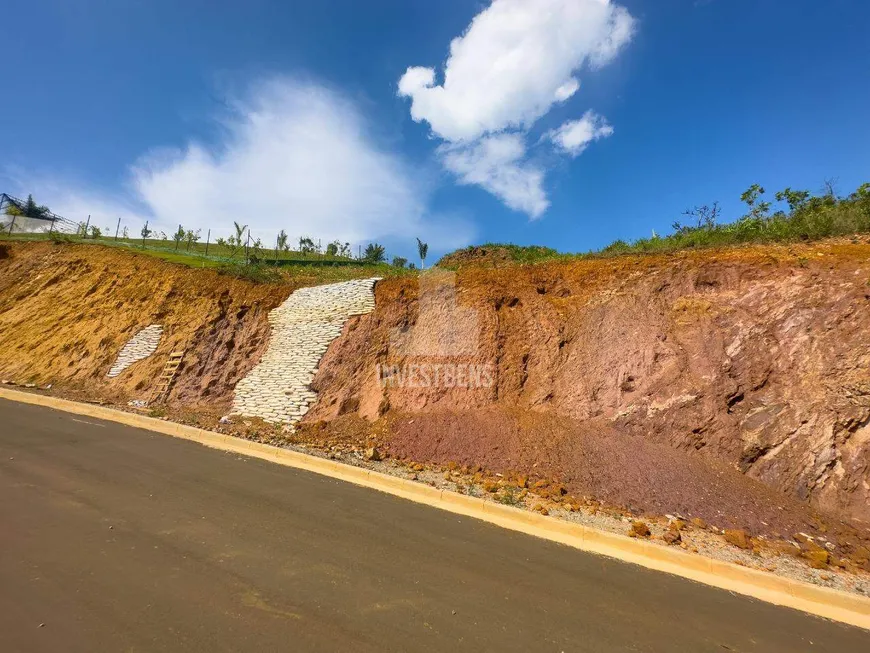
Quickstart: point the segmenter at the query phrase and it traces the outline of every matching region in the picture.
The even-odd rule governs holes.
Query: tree
[[[766,218],[771,206],[769,202],[761,201],[761,196],[765,194],[765,189],[758,184],[752,184],[741,196],[741,200],[749,206],[749,212],[746,217],[754,219],[762,219]]]
[[[22,212],[24,216],[37,219],[47,219],[51,213],[47,206],[41,206],[36,204],[32,195],[28,195],[28,197]]]
[[[776,193],[775,194],[775,199],[779,202],[785,202],[787,203],[792,214],[805,207],[810,196],[810,192],[805,190],[798,191],[790,189],[790,187]]]
[[[396,255],[393,259],[392,264],[395,267],[401,268],[405,268],[407,263],[407,259]]]
[[[94,224],[89,227],[90,238],[95,239],[102,237],[102,230]]]
[[[217,246],[222,247],[226,247],[227,245],[227,241],[226,239],[222,237],[218,237],[215,242]]]
[[[189,251],[192,244],[199,241],[201,237],[201,231],[199,229],[195,231],[191,230],[187,230],[184,235],[185,240],[187,244],[187,251]]]
[[[248,233],[249,248],[247,252],[247,262],[253,264],[257,264],[264,258],[262,248],[262,243],[260,238],[256,238],[253,242],[250,242],[250,230]]]
[[[149,228],[147,220],[141,231],[141,235],[143,240],[142,242],[142,246],[144,249],[146,240],[153,232]]]
[[[33,198],[32,194],[29,194],[25,204],[24,211],[24,215],[27,217],[35,217],[38,210],[38,208]]]
[[[379,263],[385,261],[385,247],[377,243],[369,243],[364,251],[363,258],[366,261],[372,263]]]
[[[701,206],[696,206],[683,212],[682,214],[697,222],[697,228],[704,228],[708,230],[714,229],[721,212],[720,207],[718,202],[714,202],[712,206],[705,205]],[[682,229],[679,223],[674,223],[675,231],[681,231]]]
[[[428,252],[428,244],[422,242],[418,236],[417,240],[418,250],[419,256],[421,260],[421,269],[425,269],[425,260],[427,256]]]
[[[306,237],[301,237],[299,240],[299,252],[304,255],[312,254],[316,252],[316,247],[312,238]]]
[[[128,227],[124,225],[122,232],[122,238],[126,240],[127,239],[129,239],[129,234]]]
[[[175,251],[177,251],[179,246],[180,242],[184,240],[186,235],[185,231],[180,223],[177,230],[173,235],[172,238],[175,242]]]
[[[337,240],[327,244],[326,251],[326,255],[336,257],[349,258],[351,255],[351,251],[350,244],[346,242],[344,243]]]
[[[345,258],[352,258],[352,253],[350,243],[347,242],[343,243],[339,243],[339,241],[334,241],[338,247],[338,256]]]
[[[870,200],[870,183],[864,183],[856,189],[850,199],[858,201],[863,201]]]
[[[276,241],[275,259],[277,260],[279,252],[284,252],[288,251],[289,247],[288,240],[288,236],[284,230],[282,229],[277,236]]]

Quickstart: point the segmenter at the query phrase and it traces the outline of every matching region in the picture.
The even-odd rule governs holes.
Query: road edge
[[[464,495],[339,462],[176,423],[129,413],[115,409],[32,393],[0,388],[0,398],[23,403],[47,407],[83,416],[93,417],[192,441],[216,449],[236,453],[311,472],[376,490],[429,506],[481,520],[498,526],[654,570],[672,574],[711,586],[847,624],[870,630],[870,599],[838,590],[830,589],[721,561],[664,547],[644,540],[639,540],[497,503],[491,500]]]

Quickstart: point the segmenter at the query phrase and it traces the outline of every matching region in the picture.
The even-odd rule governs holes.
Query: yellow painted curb
[[[689,579],[711,586],[870,630],[870,598],[863,597],[692,554],[636,539],[545,516],[482,499],[435,488],[389,475],[293,451],[179,424],[98,406],[30,393],[0,388],[0,398],[51,408],[119,423],[193,441],[210,447],[312,472],[377,490],[416,502],[488,522],[505,528]]]

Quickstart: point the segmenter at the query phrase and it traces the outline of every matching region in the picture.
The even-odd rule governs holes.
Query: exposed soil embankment
[[[304,420],[299,442],[352,441],[357,448],[375,443],[391,455],[411,461],[482,468],[483,475],[525,475],[564,482],[570,494],[630,508],[634,513],[679,513],[717,525],[788,537],[801,532],[870,540],[870,242],[844,241],[808,245],[752,247],[674,255],[581,260],[526,266],[463,266],[456,275],[441,272],[377,283],[375,312],[348,320],[342,336],[330,346],[312,385],[320,397]],[[113,249],[69,244],[0,244],[0,378],[52,386],[61,395],[119,403],[148,398],[171,351],[187,351],[166,408],[170,416],[212,427],[229,410],[234,387],[260,359],[269,337],[268,315],[295,287],[257,284]],[[106,375],[128,338],[150,324],[161,324],[164,331],[156,352],[110,380]],[[281,443],[288,435],[261,424],[228,424],[233,433]],[[383,384],[378,370],[390,370],[390,383]]]
[[[786,531],[811,514],[800,507],[809,504],[865,529],[870,517],[870,243],[856,240],[806,245],[751,247],[674,255],[593,259],[508,268],[462,267],[455,278],[420,287],[414,279],[393,279],[377,284],[375,313],[355,319],[326,355],[314,384],[322,398],[305,420],[344,423],[334,418],[350,413],[389,424],[387,445],[394,454],[421,461],[482,463],[494,471],[521,469],[559,477],[573,489],[650,511],[683,509],[758,530],[775,522]],[[492,386],[472,389],[439,383],[382,386],[376,367],[446,364],[492,365]],[[473,350],[443,355],[455,343],[457,331],[475,344]]]
[[[235,385],[256,363],[266,345],[269,329],[266,314],[288,296],[293,287],[254,284],[205,270],[195,270],[147,257],[96,246],[42,243],[0,245],[0,377],[43,384],[91,398],[117,402],[148,398],[170,352],[181,349],[187,352],[168,399],[169,406],[217,412],[228,410]],[[150,324],[163,324],[163,336],[155,353],[112,380],[105,377],[120,350],[131,336]]]

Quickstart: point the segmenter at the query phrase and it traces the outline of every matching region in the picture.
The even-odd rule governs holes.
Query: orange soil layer
[[[0,245],[0,376],[20,382],[51,383],[56,390],[117,403],[136,398],[147,399],[171,351],[187,351],[169,399],[169,406],[226,411],[235,385],[259,359],[268,335],[267,313],[289,295],[293,286],[259,285],[224,276],[209,270],[195,270],[149,257],[101,247],[40,242]],[[155,355],[137,363],[113,380],[105,376],[122,346],[140,329],[152,323],[163,324],[164,333]]]

